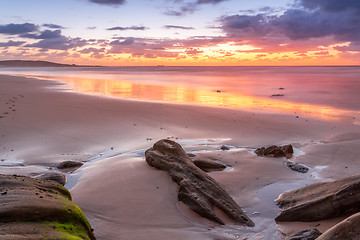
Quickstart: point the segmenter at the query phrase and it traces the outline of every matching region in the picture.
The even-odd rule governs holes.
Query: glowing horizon
[[[335,0],[278,0],[270,2],[263,0],[254,1],[250,3],[241,3],[235,0],[210,0],[206,1],[192,0],[155,0],[151,1],[139,0],[128,1],[120,0],[63,0],[62,4],[41,0],[36,3],[31,3],[27,0],[2,0],[2,8],[6,10],[0,25],[0,60],[42,60],[73,64],[116,66],[152,66],[156,65],[177,66],[300,66],[323,65],[360,65],[360,27],[358,23],[360,10],[358,0],[352,0],[340,4]]]

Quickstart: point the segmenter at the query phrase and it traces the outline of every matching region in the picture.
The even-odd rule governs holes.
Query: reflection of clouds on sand
[[[215,107],[222,107],[257,112],[273,112],[278,113],[293,114],[298,118],[306,118],[306,117],[331,121],[349,121],[356,117],[360,119],[360,111],[343,109],[325,105],[310,104],[279,99],[260,97],[251,94],[247,95],[246,94],[229,91],[218,91],[210,88],[195,86],[163,85],[141,82],[135,82],[118,79],[117,80],[109,79],[82,78],[76,77],[48,77],[44,76],[40,78],[50,79],[49,78],[65,82],[74,90],[82,93],[95,94],[102,96],[114,97],[138,100],[186,104],[196,104]],[[353,124],[360,124],[357,120]],[[35,78],[41,76],[31,76]]]

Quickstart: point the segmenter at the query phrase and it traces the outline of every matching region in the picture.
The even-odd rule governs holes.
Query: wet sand
[[[57,82],[9,76],[0,76],[0,173],[36,176],[44,172],[57,171],[56,164],[65,160],[77,160],[85,162],[82,168],[67,174],[68,182],[66,186],[71,192],[74,202],[81,207],[95,231],[96,239],[246,239],[281,239],[282,233],[277,228],[287,234],[312,226],[317,226],[322,232],[333,223],[282,224],[278,227],[273,220],[279,211],[273,201],[282,192],[304,186],[314,182],[331,180],[358,174],[360,167],[357,161],[360,154],[360,126],[345,122],[330,122],[307,118],[297,118],[295,114],[268,114],[220,108],[114,99],[75,93],[66,90],[66,86]],[[186,151],[220,160],[232,166],[228,171],[210,173],[230,194],[255,222],[256,227],[250,228],[237,225],[230,220],[225,220],[228,224],[224,226],[208,221],[191,212],[187,207],[177,201],[177,185],[172,182],[166,173],[149,167],[143,157],[145,150],[162,138],[169,138],[182,144]],[[292,171],[284,165],[285,159],[261,158],[254,155],[253,150],[260,146],[291,144],[298,150],[292,160],[310,167],[309,173],[303,174]],[[218,148],[224,144],[230,147],[230,151],[223,151]]]

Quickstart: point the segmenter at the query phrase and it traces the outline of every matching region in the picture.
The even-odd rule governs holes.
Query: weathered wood
[[[239,223],[249,226],[255,226],[254,222],[248,217],[228,194],[216,181],[196,166],[194,164],[179,144],[173,141],[164,139],[156,142],[152,148],[148,149],[145,153],[147,163],[151,166],[161,170],[169,172],[172,179],[175,182],[180,186],[179,190],[178,199],[189,206],[190,208],[201,216],[222,224],[225,224],[216,214],[213,209],[214,205],[223,211],[231,218]]]
[[[293,191],[281,194],[277,200],[275,201],[278,206],[284,210],[276,217],[275,221],[316,221],[320,220],[348,214],[352,214],[360,211],[360,175],[344,178],[340,180],[329,182],[313,184]]]

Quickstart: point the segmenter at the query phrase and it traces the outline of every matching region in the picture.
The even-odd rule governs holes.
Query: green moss
[[[81,240],[85,239],[86,240],[90,240],[90,237],[89,237],[87,232],[80,223],[69,223],[51,222],[45,222],[45,224],[51,227],[60,233],[62,234],[58,237],[55,239],[62,239],[77,240]]]
[[[83,212],[74,202],[70,201],[65,201],[64,203],[65,207],[64,209],[69,217],[70,222],[76,222],[81,223],[86,230],[90,232],[91,231],[91,227],[88,221]]]

